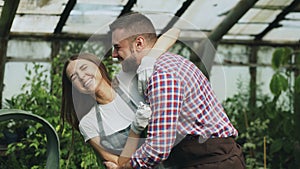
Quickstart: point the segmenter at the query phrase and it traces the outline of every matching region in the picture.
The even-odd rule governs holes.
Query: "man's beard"
[[[137,63],[137,59],[133,52],[131,52],[131,56],[127,57],[126,59],[121,62],[123,71],[126,72],[136,72],[137,68],[138,70],[139,64]]]

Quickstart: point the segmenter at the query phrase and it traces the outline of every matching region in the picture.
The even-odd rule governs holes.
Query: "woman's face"
[[[79,59],[71,61],[70,62],[66,69],[67,76],[68,76],[73,85],[79,92],[87,94],[94,94],[96,89],[99,85],[103,79],[99,69],[98,69],[97,65],[92,62],[89,61],[84,59]]]

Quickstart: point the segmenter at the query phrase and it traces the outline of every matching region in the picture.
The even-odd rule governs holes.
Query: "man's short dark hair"
[[[138,35],[142,35],[147,38],[151,41],[155,41],[157,39],[155,29],[150,19],[148,18],[144,15],[140,13],[136,12],[131,12],[129,13],[125,14],[118,18],[112,23],[110,25],[110,31],[112,32],[117,29],[125,29],[129,34],[133,36]]]

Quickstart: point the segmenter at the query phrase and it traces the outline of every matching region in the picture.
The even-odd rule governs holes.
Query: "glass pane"
[[[261,33],[268,25],[266,24],[236,24],[229,30],[229,34],[238,35],[243,35],[241,34],[248,35],[253,35]]]
[[[216,65],[212,67],[210,79],[213,88],[217,96],[220,101],[223,101],[228,98],[231,97],[239,91],[239,83],[243,82],[244,89],[246,88],[249,83],[250,79],[249,71],[248,67],[244,66],[228,66]],[[222,73],[219,72],[224,72],[222,76]],[[220,79],[224,79],[225,80],[220,80]]]
[[[259,6],[280,6],[278,7],[282,6],[286,6],[290,4],[293,0],[261,0],[259,1],[254,5]]]
[[[297,20],[299,21],[300,19],[300,12],[292,12],[288,14],[285,18],[286,19],[290,19],[298,21]]]
[[[50,58],[51,52],[51,44],[50,42],[40,41],[19,40],[18,40],[10,40],[8,43],[7,52],[7,56],[11,57],[33,59],[41,59]]]
[[[161,31],[168,23],[173,17],[174,15],[169,14],[153,13],[148,13],[146,14],[145,14],[152,22],[156,30],[157,30]]]
[[[232,0],[228,1],[220,0],[211,0],[207,1],[193,1],[191,5],[183,15],[182,18],[186,20],[196,27],[201,30],[211,30],[217,26],[219,24],[229,11],[231,9],[238,3],[238,0]]]
[[[246,12],[246,13],[239,21],[239,22],[246,23],[250,22],[255,23],[268,23],[273,21],[281,11],[282,10],[268,10],[254,9],[250,9],[250,10]]]
[[[264,46],[260,46],[262,47],[259,47],[259,49],[257,53],[257,58],[258,58],[257,62],[261,64],[263,64],[270,65],[271,63],[273,53],[275,49],[276,48]]]
[[[262,93],[267,94],[271,94],[270,88],[269,85],[271,81],[272,77],[272,76],[275,72],[274,71],[271,67],[258,67],[257,70],[257,77],[256,75],[257,84],[261,85],[260,88],[261,86],[260,90],[261,88]]]
[[[123,6],[127,4],[128,0],[87,0],[89,1],[85,0],[77,0],[77,4],[79,3],[92,4],[96,4],[100,5],[98,4],[105,5],[110,5]]]
[[[287,20],[283,20],[285,21],[281,21],[280,24],[281,25],[286,28],[298,28],[299,30],[300,26],[300,19],[297,23],[297,21]]]
[[[54,15],[56,14],[60,15],[63,11],[68,1],[69,0],[21,0],[17,11],[18,14],[26,15],[27,14],[50,14]]]
[[[63,32],[76,33],[82,33],[91,34],[96,32],[100,34],[106,34],[108,31],[108,24],[112,22],[120,13],[123,8],[121,5],[114,5],[94,3],[87,3],[82,1],[82,3],[77,3],[71,13],[63,29]]]
[[[25,92],[21,90],[22,85],[26,82],[25,75],[26,77],[26,72],[25,68],[27,64],[28,68],[28,69],[32,69],[33,65],[32,63],[16,62],[8,62],[5,67],[4,84],[3,97],[3,101],[23,92]],[[41,64],[47,70],[49,70],[49,75],[48,73],[47,78],[50,82],[50,71],[51,65],[48,63],[38,63]],[[33,74],[31,75],[34,75],[34,72],[32,72]]]
[[[100,34],[105,34],[109,31],[109,27],[107,26],[117,17],[114,17],[106,15],[99,16],[95,15],[81,15],[75,16],[77,15],[71,15],[68,20],[66,24],[63,28],[63,32],[70,33],[78,33],[91,34],[95,33]],[[97,22],[95,22],[93,21],[97,20]]]
[[[280,41],[292,41],[299,42],[300,36],[300,29],[298,28],[291,28],[282,27],[271,30],[263,39],[265,40]]]
[[[53,33],[54,30],[59,20],[59,16],[55,16],[39,15],[26,15],[22,16],[20,15],[16,15],[13,22],[11,30],[13,32],[29,33],[27,32],[36,33]]]
[[[244,63],[248,63],[248,56],[249,54],[247,46],[241,45],[218,45],[217,52],[215,60],[215,62],[220,63],[227,62]]]
[[[157,13],[166,14],[170,14],[174,15],[178,9],[182,6],[182,3],[186,1],[184,0],[172,0],[148,1],[143,1],[139,0],[141,1],[137,1],[136,6],[135,4],[132,10],[135,11],[139,11],[143,13]]]
[[[222,39],[233,40],[252,40],[255,38],[253,36],[239,35],[224,35]]]

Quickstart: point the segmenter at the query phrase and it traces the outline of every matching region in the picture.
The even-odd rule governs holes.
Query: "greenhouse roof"
[[[177,27],[181,29],[181,38],[185,40],[197,40],[205,33],[211,40],[232,43],[257,44],[262,43],[280,45],[298,45],[300,38],[300,0],[154,0],[150,1],[146,0],[5,0],[7,1],[0,0],[0,37],[5,38],[14,38],[19,37],[32,38],[32,37],[49,39],[53,38],[74,39],[85,39],[93,34],[106,35],[108,31],[108,25],[120,15],[129,11],[137,11],[145,14],[153,21],[154,25],[159,33],[172,26]]]

